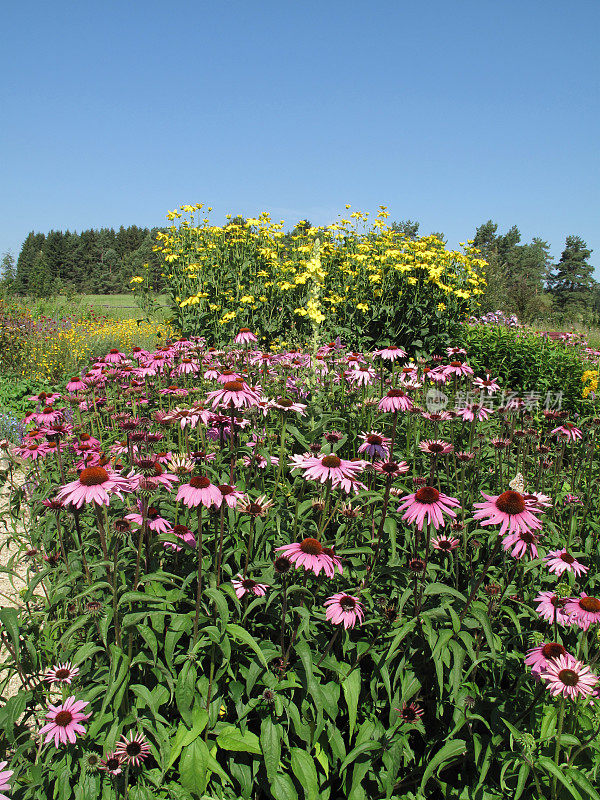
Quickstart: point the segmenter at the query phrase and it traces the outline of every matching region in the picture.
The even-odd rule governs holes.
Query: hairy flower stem
[[[73,509],[75,527],[78,540],[78,549],[82,557],[82,561],[87,582],[90,586],[92,583],[91,575],[85,554],[85,549],[83,545],[83,540],[80,527],[79,518],[79,510]]]
[[[285,574],[282,578],[282,593],[283,591],[282,608],[281,625],[280,634],[281,656],[284,659],[285,646],[284,648],[285,640],[285,631],[287,611],[287,580]]]
[[[556,740],[554,759],[555,764],[558,768],[560,754],[561,742],[565,713],[565,698],[561,696],[559,707]],[[557,800],[557,777],[554,775],[552,782],[552,790],[551,794],[552,800]]]
[[[69,566],[65,552],[62,534],[62,527],[60,521],[60,509],[55,512],[57,531],[61,553],[64,562],[66,567],[67,574],[71,573],[70,572]]]
[[[317,669],[319,667],[323,660],[329,653],[332,647],[340,632],[341,626],[337,626],[334,632],[320,658],[316,665]]]
[[[101,546],[105,562],[108,561],[109,557],[106,539],[106,535],[104,527],[104,521],[102,517],[102,513],[100,507],[97,503],[94,503],[94,507],[97,519],[98,528]]]
[[[118,646],[121,647],[121,633],[119,621],[118,608],[117,578],[118,562],[118,537],[113,538],[113,567],[112,578],[113,600],[113,621],[115,628],[115,641]]]
[[[502,543],[499,535],[489,557],[482,570],[482,572],[473,589],[459,617],[459,622],[462,622],[470,606],[475,598],[477,593],[487,574],[489,568],[493,560],[496,556]]]
[[[376,537],[376,544],[372,559],[367,569],[365,577],[360,589],[364,589],[371,578],[375,564],[379,554],[384,526],[386,519],[392,481],[392,479],[389,475],[386,479],[386,484],[383,501],[382,515]]]
[[[25,690],[28,691],[36,686],[25,673],[15,651],[10,644],[7,637],[2,630],[0,633],[0,640],[13,659],[17,673]]]
[[[247,546],[243,575],[243,579],[246,579],[247,572],[254,535],[255,521],[254,515],[250,519],[250,527]]]
[[[197,588],[195,613],[193,633],[193,644],[197,642],[198,634],[199,621],[202,587],[202,560],[203,562],[202,551],[203,544],[202,537],[202,513],[203,507],[201,503],[197,508],[198,530],[197,529],[198,539],[198,557]]]
[[[280,444],[279,461],[271,500],[274,500],[279,486],[279,482],[281,478],[285,453],[285,437],[287,421],[287,417],[285,412],[282,412],[282,423],[280,439]]]

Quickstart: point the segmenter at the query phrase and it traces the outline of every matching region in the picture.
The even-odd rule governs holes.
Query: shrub
[[[490,372],[494,376],[500,376],[504,388],[518,392],[522,398],[527,394],[543,401],[550,393],[555,403],[557,394],[561,393],[562,406],[572,411],[580,411],[584,406],[582,395],[584,387],[582,381],[584,372],[589,368],[589,359],[580,343],[580,339],[567,337],[567,341],[553,340],[533,330],[524,328],[514,329],[494,324],[484,325],[464,326],[461,339],[469,354],[469,361],[478,372]]]
[[[173,324],[182,334],[209,336],[217,345],[230,339],[240,326],[257,331],[268,344],[283,333],[287,342],[304,343],[316,335],[332,338],[339,336],[351,347],[374,347],[380,342],[394,342],[414,352],[428,352],[450,345],[460,320],[467,317],[474,299],[482,292],[481,261],[471,247],[466,247],[464,253],[446,250],[442,241],[434,235],[413,240],[397,233],[384,222],[388,214],[383,207],[371,226],[367,225],[368,215],[354,212],[340,222],[320,229],[299,223],[291,234],[283,233],[283,223],[273,223],[266,212],[257,219],[236,218],[223,227],[211,225],[198,206],[181,206],[182,212],[168,212],[171,228],[157,234],[157,248],[165,262],[165,285],[170,298]],[[147,278],[142,275],[132,278],[132,285],[147,302],[149,298]]]

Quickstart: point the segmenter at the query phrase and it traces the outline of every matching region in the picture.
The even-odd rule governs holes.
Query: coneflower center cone
[[[415,500],[420,503],[428,504],[432,504],[438,501],[440,497],[440,493],[436,488],[429,486],[422,486],[415,494]]]
[[[321,464],[325,467],[330,468],[336,468],[340,467],[341,463],[341,459],[335,455],[331,454],[326,456],[321,460]]]
[[[561,645],[557,643],[547,643],[542,649],[542,655],[547,659],[553,658],[557,658],[561,655],[564,655],[566,652],[565,648]]]
[[[575,686],[579,683],[579,678],[578,674],[574,671],[570,669],[562,669],[558,674],[559,679],[564,685],[569,686]]]
[[[79,476],[79,481],[85,486],[93,486],[100,485],[109,480],[108,472],[102,467],[97,466],[95,467],[89,467],[82,470]]]
[[[600,612],[600,600],[594,597],[584,597],[579,600],[579,605],[584,611],[596,613]]]
[[[324,549],[320,542],[313,538],[305,538],[300,545],[301,552],[308,554],[317,556],[322,554]]]
[[[496,501],[496,507],[503,513],[514,515],[522,513],[526,507],[523,497],[519,492],[508,490],[501,494]]]

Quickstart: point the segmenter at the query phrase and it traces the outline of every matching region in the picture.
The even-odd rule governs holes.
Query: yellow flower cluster
[[[91,359],[105,355],[110,348],[116,348],[124,352],[130,352],[134,345],[153,348],[172,333],[168,326],[151,324],[133,319],[112,320],[108,319],[80,319],[69,323],[66,327],[60,328],[49,335],[40,335],[29,343],[28,362],[23,368],[23,374],[41,381],[59,381],[77,374],[83,368],[89,365]]]
[[[462,251],[448,250],[436,235],[412,239],[402,235],[386,222],[389,213],[383,205],[374,220],[369,220],[369,214],[356,211],[327,226],[317,228],[300,221],[291,233],[284,233],[284,221],[274,222],[266,211],[255,218],[228,217],[224,227],[212,225],[203,204],[183,205],[166,215],[173,225],[157,234],[156,248],[168,266],[165,271],[174,307],[174,324],[190,330],[189,319],[202,319],[203,332],[209,325],[246,324],[279,314],[285,325],[293,324],[294,317],[308,318],[313,326],[333,316],[336,323],[349,324],[357,313],[364,314],[375,306],[397,307],[398,303],[427,304],[438,314],[464,318],[484,287],[483,269],[486,263],[470,242],[461,245]]]
[[[583,398],[587,398],[591,394],[595,395],[598,390],[599,374],[597,370],[585,370],[582,376],[582,380],[586,385],[584,386],[582,394]]]

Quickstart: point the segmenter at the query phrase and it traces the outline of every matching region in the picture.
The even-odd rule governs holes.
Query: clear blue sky
[[[333,221],[346,204],[373,213],[384,203],[394,219],[419,219],[422,233],[444,231],[452,246],[472,236],[477,225],[491,217],[504,229],[517,223],[525,241],[536,235],[548,240],[557,259],[567,234],[580,234],[595,251],[591,262],[600,267],[599,139],[600,129],[598,34],[600,19],[599,0],[514,0],[358,1],[197,2],[29,0],[2,4],[0,40],[2,124],[0,254],[10,248],[16,257],[27,232],[136,224],[142,226],[164,225],[166,211],[183,203],[206,202],[214,207],[213,220],[220,223],[227,212],[253,215],[264,209],[290,223],[307,216],[316,225]]]

